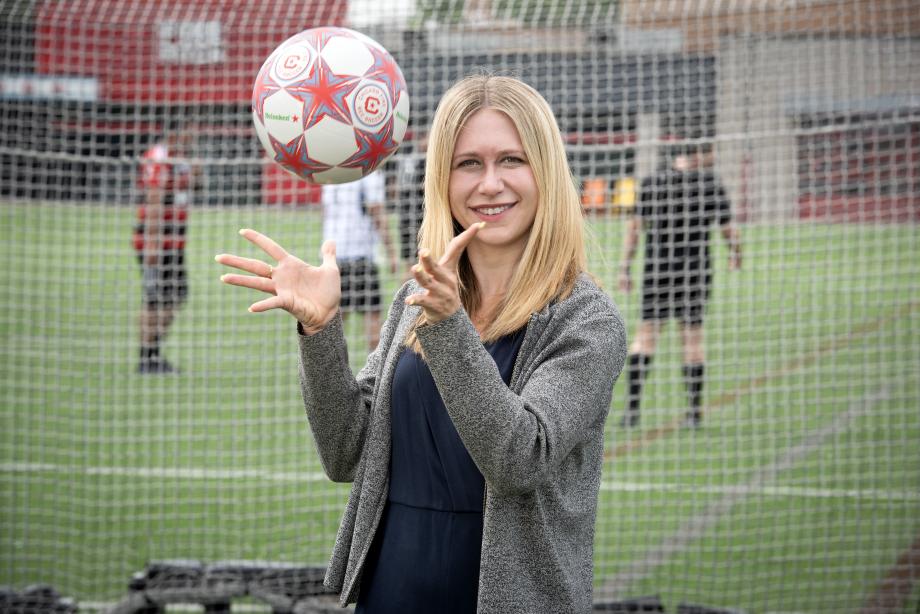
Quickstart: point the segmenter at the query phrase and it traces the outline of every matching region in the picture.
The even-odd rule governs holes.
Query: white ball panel
[[[268,134],[257,113],[253,110],[253,122],[257,136],[267,155],[273,158],[274,156],[274,151],[269,138]]]
[[[397,143],[401,143],[405,135],[408,125],[410,113],[410,104],[408,92],[401,92],[398,100],[395,106],[394,117],[394,139]]]
[[[321,184],[337,184],[346,183],[358,180],[362,177],[362,172],[360,168],[353,168],[335,167],[328,170],[315,173],[312,177],[315,182]]]
[[[277,140],[286,144],[303,134],[303,118],[304,104],[302,100],[291,95],[284,90],[279,90],[266,98],[263,104],[263,112],[265,127],[268,133]]]
[[[374,58],[367,46],[359,40],[338,36],[330,39],[323,48],[321,54],[333,73],[340,75],[362,76],[374,65]]]
[[[386,49],[379,43],[373,39],[364,34],[360,32],[352,31],[355,36],[368,45],[373,47],[381,51],[386,52]]]
[[[324,164],[333,166],[345,161],[358,151],[358,147],[352,126],[333,119],[327,116],[305,131],[305,136],[308,156]]]

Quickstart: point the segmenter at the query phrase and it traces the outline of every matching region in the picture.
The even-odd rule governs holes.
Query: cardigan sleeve
[[[368,357],[366,364],[355,377],[350,367],[341,314],[337,315],[324,329],[312,335],[299,334],[301,391],[307,415],[324,471],[331,480],[338,482],[349,482],[353,480],[363,451],[372,409],[375,402],[378,380],[383,360],[394,340],[396,326],[402,316],[406,291],[405,287],[397,293],[381,332],[379,345]]]

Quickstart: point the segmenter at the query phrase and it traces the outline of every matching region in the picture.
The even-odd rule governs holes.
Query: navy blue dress
[[[448,415],[426,363],[413,351],[404,349],[395,369],[391,400],[392,436],[388,500],[363,570],[357,612],[368,614],[400,613],[404,614],[437,612],[447,614],[476,613],[483,519],[484,479],[466,450]],[[524,335],[523,329],[484,346],[494,360],[506,385],[510,380],[514,363]]]

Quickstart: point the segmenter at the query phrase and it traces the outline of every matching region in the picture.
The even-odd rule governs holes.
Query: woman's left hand
[[[323,263],[319,266],[312,266],[290,254],[272,239],[251,229],[242,229],[240,234],[278,262],[276,267],[262,261],[228,254],[221,254],[215,257],[217,262],[252,274],[253,275],[227,274],[221,276],[221,281],[227,284],[254,289],[272,295],[251,305],[250,312],[262,312],[273,309],[283,309],[296,318],[308,334],[321,330],[338,312],[341,295],[340,274],[336,262],[334,241],[325,241],[322,247]]]
[[[423,310],[428,323],[434,323],[448,318],[461,308],[457,270],[459,259],[467,247],[485,223],[481,222],[472,225],[463,232],[452,239],[443,255],[438,262],[434,261],[429,251],[425,248],[419,252],[419,261],[411,269],[412,275],[424,291],[420,293],[411,295],[405,299],[406,304],[420,306]]]

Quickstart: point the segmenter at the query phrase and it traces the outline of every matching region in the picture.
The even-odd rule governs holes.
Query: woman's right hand
[[[255,289],[273,296],[250,305],[249,312],[260,312],[280,308],[294,316],[308,333],[316,332],[325,327],[338,311],[341,297],[340,275],[336,262],[334,241],[325,241],[321,249],[323,261],[319,267],[313,266],[288,253],[272,239],[251,229],[243,229],[239,233],[277,261],[276,267],[258,260],[227,254],[216,255],[215,260],[221,264],[247,272],[253,275],[227,274],[221,276],[221,281],[227,284]]]

